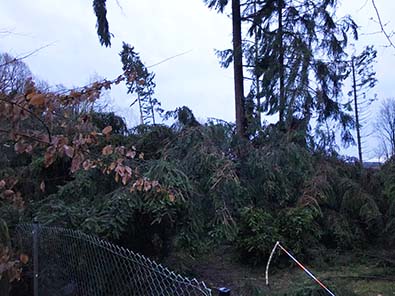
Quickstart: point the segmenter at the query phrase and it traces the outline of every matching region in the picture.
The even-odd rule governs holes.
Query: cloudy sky
[[[51,84],[62,84],[68,87],[85,85],[94,74],[111,79],[122,73],[119,55],[123,41],[132,44],[139,53],[146,65],[152,65],[165,59],[183,53],[184,54],[152,68],[156,74],[157,96],[167,111],[183,105],[188,105],[202,122],[208,117],[220,118],[229,121],[234,121],[233,85],[232,71],[220,68],[213,50],[231,48],[231,22],[227,15],[220,15],[207,9],[201,0],[108,0],[108,18],[110,25],[110,30],[114,35],[111,48],[100,47],[95,27],[96,21],[90,0],[0,0],[0,32],[7,31],[12,33],[0,35],[0,51],[19,56],[43,46],[49,45],[25,60],[35,75]],[[374,92],[381,99],[395,96],[393,69],[395,65],[395,49],[386,47],[387,42],[382,34],[375,34],[379,29],[370,0],[343,0],[338,15],[351,14],[361,27],[361,37],[356,45],[361,48],[369,44],[374,44],[380,52],[376,69],[379,82]],[[137,111],[127,108],[132,100],[123,87],[118,87],[110,93],[114,101],[114,109],[127,117],[130,123],[138,123]],[[395,1],[383,0],[375,0],[389,32],[395,29],[395,21],[391,15],[395,9]],[[367,158],[373,157],[375,144],[374,139],[368,139],[367,144]],[[348,154],[356,155],[356,148],[347,150]],[[377,106],[372,106],[372,121]]]

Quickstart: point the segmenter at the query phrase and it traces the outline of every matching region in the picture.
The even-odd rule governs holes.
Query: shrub
[[[279,230],[272,215],[268,212],[262,209],[256,208],[247,208],[242,211],[239,226],[240,230],[236,241],[238,249],[241,251],[242,259],[253,264],[258,264],[266,261],[270,253],[276,242],[280,237]]]

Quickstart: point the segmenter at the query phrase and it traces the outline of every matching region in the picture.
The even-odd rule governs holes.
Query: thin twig
[[[372,3],[375,10],[382,33],[384,34],[388,41],[390,46],[394,48],[395,50],[395,45],[392,41],[390,36],[386,31],[385,29],[379,13],[379,12],[375,3],[375,0],[372,0]]]
[[[364,36],[375,35],[382,34],[382,31],[378,31],[374,32],[362,33],[360,33],[360,36]]]
[[[175,58],[186,54],[191,52],[193,50],[189,50],[189,51],[184,52],[170,57],[163,60],[159,62],[149,66],[146,68],[151,68],[161,64]]]
[[[5,64],[0,64],[0,67],[3,67],[9,64],[14,63],[21,60],[25,59],[33,55],[39,51],[50,46],[54,44],[54,42],[53,42],[36,49],[23,56],[19,57],[17,57],[11,60],[4,63]]]
[[[368,2],[368,0],[364,1],[366,2],[356,11],[358,12],[365,8]]]
[[[116,3],[119,8],[120,9],[122,14],[125,16],[126,16],[126,15],[123,8],[120,3],[119,0],[116,0]]]
[[[34,141],[48,145],[52,144],[51,143],[41,139],[33,135],[30,135],[19,131],[11,130],[4,129],[0,127],[0,132],[3,133],[11,133],[11,132],[15,134],[16,135],[27,138],[34,140]]]
[[[40,122],[44,127],[45,128],[48,135],[49,143],[53,142],[52,141],[52,138],[51,133],[49,129],[49,128],[46,123],[33,112],[26,108],[14,102],[10,101],[9,101],[5,99],[0,98],[0,101],[2,101],[9,104],[13,105],[19,108],[33,116],[33,118],[34,118]]]

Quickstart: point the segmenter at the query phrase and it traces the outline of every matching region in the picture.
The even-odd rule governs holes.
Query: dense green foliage
[[[268,126],[259,136],[248,142],[235,136],[233,125],[222,122],[209,122],[203,125],[198,123],[189,109],[183,106],[172,113],[177,119],[172,127],[161,125],[142,125],[126,132],[120,119],[104,114],[91,114],[100,126],[102,119],[110,122],[118,133],[113,135],[111,142],[121,144],[126,147],[135,146],[136,151],[144,153],[144,159],[134,159],[131,165],[147,179],[156,180],[168,190],[132,190],[116,182],[111,174],[103,174],[97,168],[70,174],[70,161],[61,158],[50,167],[45,168],[42,156],[36,155],[15,154],[13,150],[2,147],[0,178],[15,178],[15,187],[25,199],[25,209],[21,210],[2,200],[0,210],[12,230],[16,223],[37,217],[41,223],[77,228],[88,233],[93,233],[154,256],[166,256],[175,248],[193,251],[204,250],[211,245],[231,241],[239,250],[242,259],[255,264],[264,262],[277,239],[306,260],[314,259],[328,248],[343,250],[364,247],[378,243],[391,244],[395,242],[395,192],[393,182],[395,171],[394,160],[389,160],[380,170],[362,169],[358,163],[308,148],[296,132],[284,134],[273,126]],[[40,185],[44,180],[45,190]]]
[[[251,90],[244,103],[246,120],[245,124],[248,132],[254,134],[261,126],[261,112],[269,115],[278,114],[281,127],[288,130],[292,130],[296,124],[305,131],[307,135],[311,125],[323,126],[336,124],[342,130],[341,134],[343,142],[348,144],[353,142],[350,130],[354,128],[353,118],[341,102],[343,84],[349,73],[349,67],[347,57],[347,49],[349,37],[358,38],[357,26],[350,16],[338,17],[336,13],[338,1],[318,0],[314,1],[274,0],[267,1],[246,0],[238,2],[242,22],[248,30],[241,45],[235,48],[217,52],[223,66],[228,67],[233,61],[235,67],[246,67],[252,77]],[[210,7],[222,12],[229,1],[203,0]],[[237,64],[236,58],[241,52],[244,56],[244,62]],[[235,124],[239,124],[237,116]],[[234,10],[232,1],[232,15]],[[233,29],[235,24],[233,19]]]
[[[353,143],[351,130],[355,128],[351,104],[342,102],[343,81],[350,75],[350,62],[353,66],[355,107],[358,112],[357,93],[377,83],[370,65],[377,55],[372,47],[350,61],[346,52],[350,32],[357,38],[357,26],[350,17],[336,18],[337,0],[301,1],[287,0],[253,1],[204,0],[208,7],[223,12],[228,3],[232,3],[233,35],[233,50],[218,52],[225,67],[234,61],[236,125],[215,119],[201,124],[188,107],[180,107],[163,115],[164,120],[172,119],[173,125],[156,124],[155,112],[162,114],[159,101],[155,97],[155,74],[150,72],[132,46],[124,43],[120,54],[123,74],[113,80],[96,81],[90,85],[68,91],[53,91],[44,83],[37,83],[24,63],[5,54],[0,57],[0,244],[9,244],[8,228],[12,234],[17,224],[37,218],[40,223],[75,229],[104,238],[157,259],[163,259],[175,251],[185,254],[202,254],[214,247],[232,246],[241,261],[255,265],[265,263],[275,243],[279,241],[305,262],[331,260],[329,253],[392,246],[395,242],[395,158],[390,158],[381,168],[367,169],[363,167],[361,151],[360,160],[343,158],[338,153],[336,138],[340,135],[345,144]],[[94,108],[94,101],[100,98],[103,89],[109,89],[124,80],[128,94],[135,96],[130,106],[138,104],[140,112],[140,125],[129,130],[124,119],[111,112],[102,112]],[[112,35],[108,28],[106,0],[93,0],[93,6],[97,19],[97,31],[101,45],[110,46]],[[322,290],[313,285],[294,289],[291,295],[323,295]],[[243,65],[249,70],[253,80],[249,96],[244,97]],[[262,125],[261,113],[279,115],[277,124]],[[274,258],[277,262],[289,264],[288,258],[283,254]],[[8,263],[9,255],[0,257],[0,268]],[[248,24],[249,30],[242,41],[242,24]],[[352,295],[351,291],[335,290],[337,295]],[[393,115],[388,107],[384,121]],[[357,130],[360,125],[356,115]]]

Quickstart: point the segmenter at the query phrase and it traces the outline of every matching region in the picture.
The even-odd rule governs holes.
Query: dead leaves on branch
[[[33,145],[30,144],[20,140],[21,141],[16,142],[14,146],[14,150],[18,153],[20,154],[26,152],[26,153],[30,153],[33,149]]]
[[[29,94],[27,97],[27,99],[31,105],[35,107],[39,107],[44,106],[46,102],[46,98],[44,94],[39,93],[37,94]]]
[[[102,131],[102,133],[106,136],[110,134],[112,130],[112,126],[109,126],[105,127]]]
[[[130,188],[130,192],[142,192],[146,193],[151,192],[160,193],[164,194],[171,203],[177,202],[176,201],[176,194],[172,189],[165,186],[162,186],[158,181],[154,180],[150,180],[147,178],[138,178],[137,180],[133,182],[132,186]]]
[[[110,89],[113,84],[118,84],[124,79],[122,75],[113,80],[106,80],[95,82],[93,84],[64,92],[49,92],[43,93],[37,89],[33,80],[29,79],[26,81],[23,94],[13,95],[0,94],[0,108],[1,132],[6,133],[13,133],[13,138],[21,138],[29,140],[33,143],[41,142],[41,144],[52,144],[52,138],[51,127],[55,125],[65,128],[69,125],[68,111],[72,111],[81,104],[85,102],[93,102],[100,98],[101,91],[104,89]],[[76,127],[80,127],[88,121],[81,118]],[[102,132],[108,136],[112,128],[110,126]],[[3,129],[3,126],[9,126],[8,130]],[[46,133],[47,139],[41,139]],[[16,143],[19,140],[15,139]]]
[[[24,207],[24,202],[22,198],[21,193],[15,189],[16,184],[17,186],[18,180],[12,177],[8,177],[0,180],[0,204],[2,200],[6,202],[14,207],[18,209],[23,209]]]
[[[20,280],[21,276],[22,266],[27,264],[29,260],[29,256],[23,253],[19,255],[19,259],[13,259],[16,257],[8,246],[4,246],[1,242],[0,245],[0,281],[4,276],[10,283],[16,280]]]
[[[107,155],[111,155],[113,153],[113,149],[112,145],[109,145],[105,146],[102,150],[102,155],[107,156]]]
[[[106,90],[126,79],[137,79],[132,75],[121,75],[113,80],[98,81],[84,87],[61,92],[48,92],[44,93],[38,90],[31,79],[26,81],[24,93],[14,96],[0,96],[0,131],[8,135],[8,139],[14,142],[14,148],[17,153],[30,153],[37,148],[45,148],[44,157],[44,166],[49,168],[58,158],[67,158],[71,160],[70,170],[72,174],[81,169],[87,170],[98,168],[105,174],[113,174],[115,181],[124,185],[131,184],[131,191],[142,191],[147,192],[152,190],[169,192],[169,200],[175,201],[174,194],[160,186],[159,182],[148,180],[139,175],[138,169],[132,169],[131,163],[144,160],[144,153],[136,151],[135,147],[116,146],[110,143],[113,130],[113,126],[107,126],[100,131],[93,125],[89,114],[80,114],[76,111],[79,105],[85,102],[93,102],[99,99],[102,89]],[[3,190],[3,196],[16,204],[24,204],[19,194],[8,188]],[[45,193],[45,183],[41,182],[40,187],[41,191]],[[104,141],[105,146],[100,149],[101,153],[97,156],[97,148],[102,146]],[[7,186],[0,183],[3,188]]]

